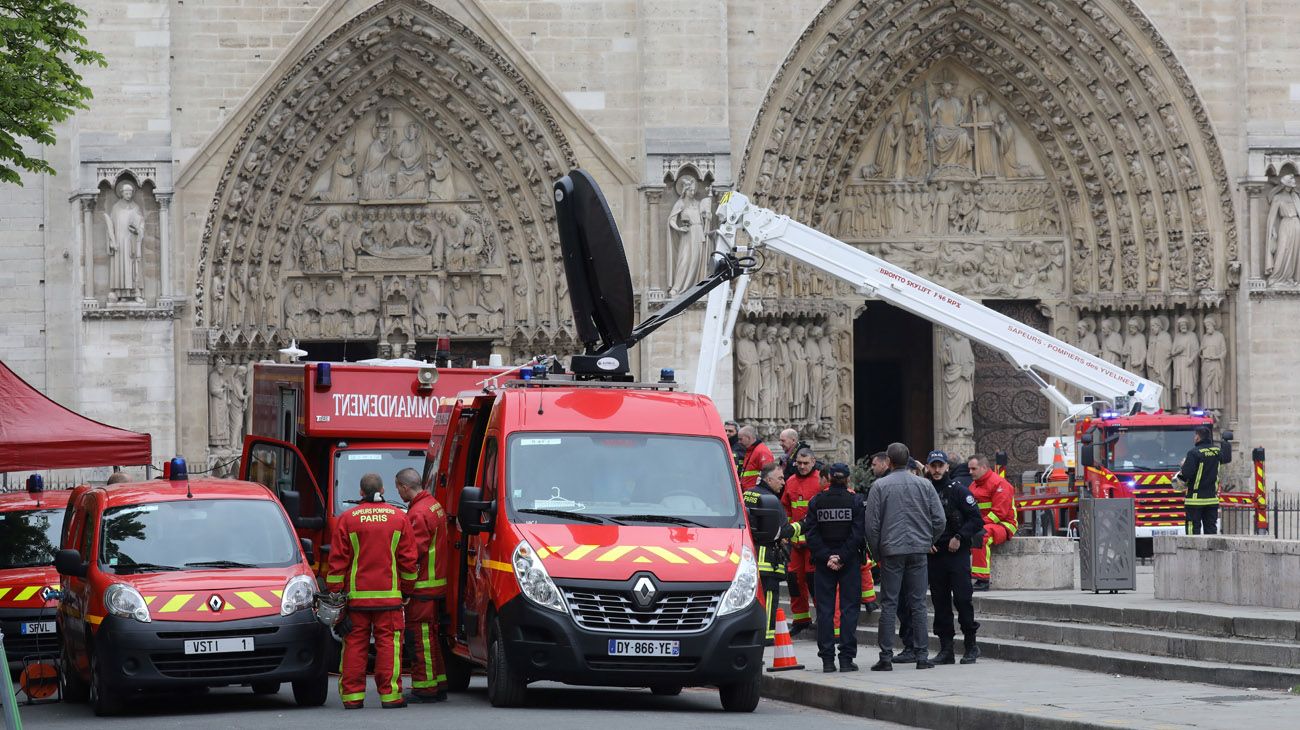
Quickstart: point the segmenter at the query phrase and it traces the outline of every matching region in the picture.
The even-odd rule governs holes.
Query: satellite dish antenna
[[[305,357],[308,353],[297,346],[296,339],[293,339],[288,347],[280,349],[279,353],[288,357],[290,363],[295,363],[300,357]]]

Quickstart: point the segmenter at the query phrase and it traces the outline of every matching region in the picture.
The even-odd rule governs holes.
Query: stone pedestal
[[[991,562],[991,588],[995,590],[1073,590],[1077,550],[1077,543],[1071,539],[1055,537],[1016,537],[1005,543],[994,547]]]
[[[1300,541],[1240,536],[1164,536],[1155,538],[1154,551],[1155,598],[1159,599],[1204,601],[1237,605],[1251,605],[1300,610]]]

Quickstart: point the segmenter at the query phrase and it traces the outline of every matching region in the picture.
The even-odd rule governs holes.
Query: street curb
[[[802,678],[795,673],[780,675],[763,675],[762,695],[766,698],[848,715],[935,730],[951,730],[955,728],[979,728],[985,730],[1111,730],[1117,728],[1149,729],[1149,724],[1138,725],[1120,724],[1110,717],[1108,722],[1092,722],[1081,719],[1064,719],[1037,712],[974,706],[962,703],[962,698],[950,694],[944,699],[904,696],[894,688],[853,688],[836,686]]]

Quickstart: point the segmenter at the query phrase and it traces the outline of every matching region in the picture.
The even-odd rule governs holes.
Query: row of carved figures
[[[735,408],[737,417],[743,419],[778,419],[790,424],[817,424],[834,417],[840,389],[840,355],[836,352],[835,339],[820,320],[796,319],[790,322],[782,321],[765,322],[745,321],[737,326],[734,346],[736,371],[735,388]]]
[[[1161,407],[1201,406],[1212,409],[1225,409],[1226,378],[1229,349],[1219,315],[1204,314],[1199,325],[1192,314],[1154,313],[1080,318],[1076,326],[1076,343],[1078,347],[1125,369],[1143,376],[1163,386]]]

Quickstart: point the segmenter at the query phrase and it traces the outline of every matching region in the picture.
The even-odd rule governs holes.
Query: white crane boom
[[[998,351],[1036,382],[1045,397],[1071,417],[1090,409],[1087,404],[1074,404],[1043,376],[1051,376],[1109,402],[1117,410],[1126,410],[1131,403],[1150,413],[1157,409],[1162,386],[1110,363],[875,256],[768,209],[753,205],[745,195],[732,191],[723,196],[717,210],[716,250],[743,258],[764,250],[781,253],[848,283],[864,296],[877,298]],[[727,309],[728,285],[710,291],[695,390],[709,396],[713,388],[717,364],[730,350],[731,335],[749,276],[745,273],[736,280],[736,294]],[[751,240],[748,247],[737,247],[736,234],[743,229]]]

